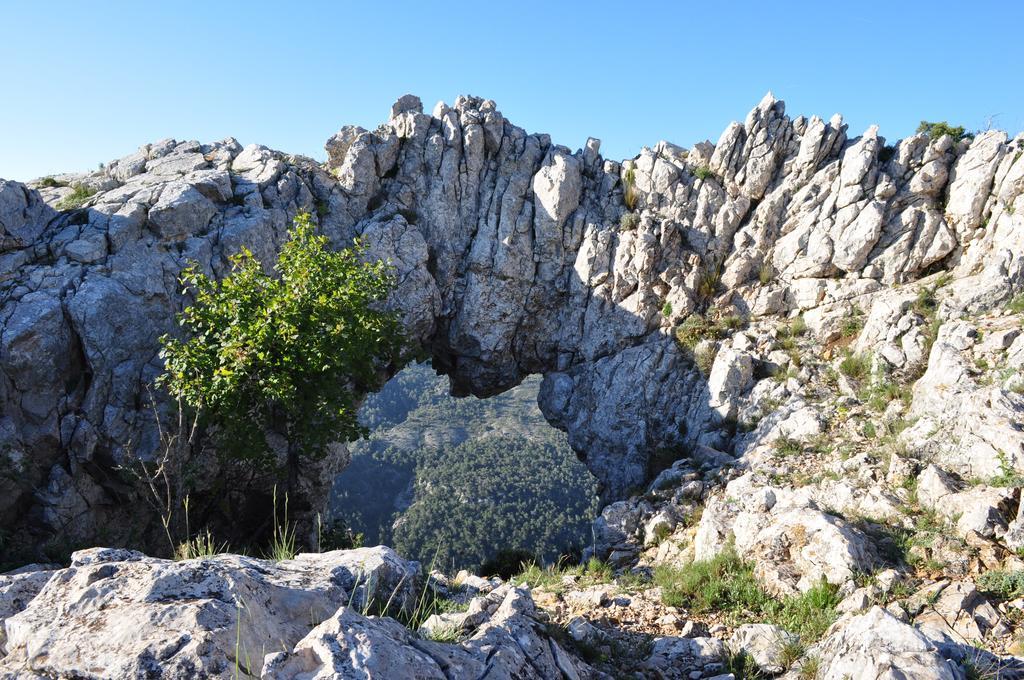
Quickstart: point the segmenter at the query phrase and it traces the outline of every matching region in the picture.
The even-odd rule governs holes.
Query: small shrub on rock
[[[839,365],[839,371],[844,375],[853,379],[858,380],[865,378],[870,372],[871,361],[869,356],[865,354],[855,354],[851,352],[846,352]]]
[[[620,219],[620,231],[632,231],[638,227],[640,220],[639,215],[632,212],[627,212],[622,215]]]
[[[704,180],[715,177],[714,173],[708,166],[704,165],[694,169],[693,174],[697,179]]]
[[[332,251],[326,236],[318,234],[310,214],[298,215],[271,273],[245,248],[230,259],[230,273],[219,281],[206,275],[197,263],[182,271],[181,281],[196,301],[179,316],[183,338],[165,334],[161,339],[165,372],[158,382],[175,398],[203,415],[205,424],[213,427],[221,454],[268,470],[279,465],[266,436],[267,426],[275,427],[287,440],[287,468],[293,472],[298,469],[300,456],[323,458],[330,443],[354,439],[366,432],[356,417],[360,394],[378,386],[380,366],[397,359],[401,346],[400,321],[395,313],[379,309],[394,284],[388,264],[363,262],[359,248]]]
[[[918,133],[926,133],[932,141],[937,140],[943,136],[948,135],[952,137],[954,141],[959,141],[964,138],[970,136],[965,130],[963,126],[950,126],[947,121],[932,122],[922,120],[919,125],[916,131]]]
[[[64,197],[56,204],[56,208],[63,211],[76,209],[81,207],[92,196],[96,193],[94,189],[91,189],[80,184],[73,185],[73,191]]]

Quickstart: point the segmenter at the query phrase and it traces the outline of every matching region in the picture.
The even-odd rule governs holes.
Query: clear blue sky
[[[605,156],[623,159],[662,138],[686,146],[709,137],[714,142],[730,120],[741,120],[769,88],[786,103],[790,115],[844,113],[853,137],[875,122],[890,141],[912,132],[921,119],[945,119],[977,130],[990,118],[1013,134],[1024,128],[1024,2],[780,2],[495,2],[244,2],[39,2],[0,0],[0,177],[23,180],[60,171],[86,170],[163,137],[212,141],[228,136],[323,159],[323,143],[340,125],[352,123],[371,128],[385,120],[391,103],[404,92],[419,94],[427,107],[465,92],[494,99],[510,121],[576,149],[590,136],[600,137]]]

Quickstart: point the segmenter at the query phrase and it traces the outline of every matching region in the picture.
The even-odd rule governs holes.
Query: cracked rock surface
[[[402,312],[409,344],[430,354],[434,367],[450,375],[455,394],[493,395],[517,384],[528,374],[544,374],[539,406],[599,479],[606,502],[624,498],[657,474],[664,451],[712,451],[742,457],[752,440],[735,429],[759,375],[784,359],[778,355],[752,361],[740,340],[707,339],[688,349],[672,336],[687,319],[738,316],[747,322],[801,314],[823,344],[840,336],[847,316],[869,314],[862,340],[897,368],[962,350],[971,338],[947,323],[928,349],[924,325],[894,293],[945,270],[952,277],[939,314],[943,321],[992,309],[1020,291],[1024,261],[1024,139],[993,130],[963,140],[919,134],[889,145],[874,127],[852,138],[841,118],[794,117],[769,93],[746,117],[728,126],[718,141],[684,149],[663,141],[622,163],[601,158],[597,139],[576,152],[509,123],[491,100],[463,96],[426,114],[417,97],[403,97],[376,131],[346,126],[328,140],[326,164],[229,139],[213,143],[161,140],[92,174],[60,178],[91,192],[78,209],[55,210],[71,190],[0,181],[0,527],[38,545],[55,539],[79,544],[109,535],[126,542],[137,529],[124,516],[130,491],[116,472],[131,460],[151,458],[158,444],[148,389],[161,369],[156,338],[174,330],[174,314],[184,306],[176,276],[190,260],[216,276],[226,272],[227,258],[243,246],[269,262],[297,212],[310,211],[338,247],[362,238],[371,256],[391,261],[400,281],[391,303]],[[972,374],[952,363],[929,361],[912,408],[972,444],[956,467],[998,468],[998,449],[1015,465],[1024,460],[1019,431],[1000,449],[993,440],[1006,430],[1001,413],[1019,413],[1019,396],[973,389]],[[791,438],[822,429],[784,383],[786,407],[757,426]],[[341,453],[304,471],[305,506],[323,508],[328,483],[346,457]],[[848,532],[826,516],[809,529],[848,537]],[[707,381],[699,365],[716,351],[721,352]],[[980,406],[988,414],[978,427],[970,419]],[[870,559],[854,550],[850,564]],[[778,580],[793,588],[794,573]]]

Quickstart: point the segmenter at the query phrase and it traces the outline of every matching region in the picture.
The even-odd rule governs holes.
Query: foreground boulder
[[[378,547],[297,556],[277,562],[227,554],[178,562],[151,558],[132,550],[94,549],[75,553],[70,567],[58,570],[34,570],[0,577],[0,678],[176,679],[199,678],[335,679],[346,678],[453,678],[534,679],[590,677],[590,670],[551,640],[528,592],[505,585],[469,603],[474,618],[459,629],[460,644],[444,644],[418,635],[394,619],[372,613],[390,613],[408,620],[425,600],[419,596],[419,563],[402,560],[390,548]]]
[[[289,653],[280,653],[267,656],[262,677],[266,680],[285,680],[299,677],[314,680],[345,680],[357,678],[398,680],[488,678],[495,680],[542,680],[564,678],[572,680],[589,676],[587,667],[569,656],[556,642],[545,635],[532,600],[526,591],[506,585],[494,591],[487,599],[501,601],[492,615],[467,639],[457,644],[448,644],[420,639],[411,631],[392,619],[361,616],[350,608],[343,608],[315,628]]]
[[[380,602],[390,601],[397,610],[414,605],[419,564],[401,560],[391,549],[382,547],[308,555],[275,563],[237,555],[225,555],[177,562],[150,558],[134,551],[97,549],[75,552],[70,567],[52,573],[38,593],[17,613],[3,620],[5,657],[0,662],[0,677],[14,678],[27,668],[45,677],[132,678],[257,677],[265,654],[292,648],[315,625],[349,603],[360,606],[359,598],[369,596]],[[18,601],[5,595],[0,612]]]
[[[936,646],[911,626],[902,623],[880,607],[874,607],[865,614],[849,619],[819,645],[816,651],[821,664],[817,677],[821,680],[873,680],[883,678],[899,678],[903,680],[961,680],[961,672],[957,666],[942,658]]]

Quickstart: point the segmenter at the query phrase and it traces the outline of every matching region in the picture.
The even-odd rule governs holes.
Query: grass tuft
[[[296,529],[288,523],[288,497],[285,493],[283,521],[278,523],[276,486],[273,496],[273,512],[274,522],[273,533],[267,557],[274,561],[281,561],[293,559],[297,553]]]
[[[715,175],[709,166],[704,165],[694,169],[693,174],[695,177],[701,180],[704,180],[715,177]]]
[[[626,207],[631,211],[635,210],[637,203],[637,195],[635,187],[635,171],[631,163],[625,170],[623,177],[623,197]]]
[[[870,372],[870,367],[871,363],[870,356],[866,354],[857,354],[847,351],[844,356],[839,365],[839,371],[844,375],[853,379],[859,380],[865,378]]]
[[[656,585],[661,586],[663,603],[669,606],[683,607],[696,614],[722,613],[732,624],[755,621],[772,623],[800,636],[804,645],[818,640],[837,617],[836,607],[841,599],[835,586],[823,581],[803,594],[776,600],[763,590],[754,575],[752,564],[740,558],[731,545],[720,554],[709,560],[697,561],[678,567],[663,565],[656,568],[654,578]]]
[[[73,191],[58,202],[55,207],[59,210],[63,211],[75,209],[79,208],[86,203],[87,200],[97,192],[93,189],[88,188],[80,184],[73,185]]]
[[[219,543],[215,540],[210,530],[207,528],[195,536],[178,545],[174,554],[174,559],[178,561],[194,559],[214,556],[225,552],[229,549],[227,542]]]

